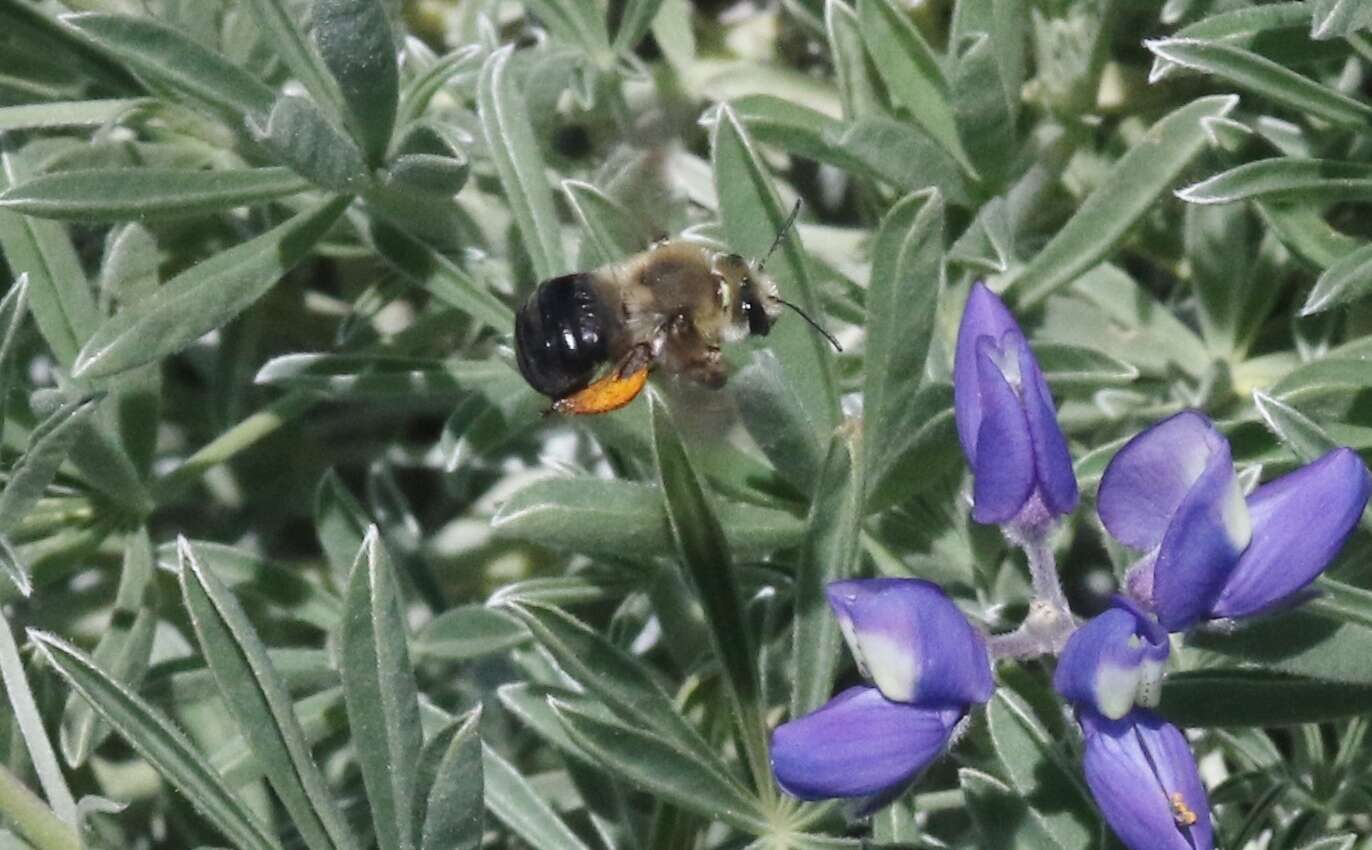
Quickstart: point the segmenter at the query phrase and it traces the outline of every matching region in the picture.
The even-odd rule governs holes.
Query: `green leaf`
[[[1311,38],[1319,40],[1346,37],[1358,30],[1366,29],[1372,26],[1372,9],[1365,3],[1358,0],[1314,0],[1309,5],[1311,9]]]
[[[283,683],[270,662],[266,650],[238,602],[212,573],[205,569],[188,541],[179,540],[180,580],[184,600],[202,652],[220,690],[224,703],[307,846],[314,850],[354,850],[353,833],[348,830],[313,759]]]
[[[118,121],[122,117],[154,102],[145,98],[127,98],[123,99],[94,99],[25,104],[0,108],[0,132],[19,130],[42,129],[65,127],[98,127]]]
[[[455,83],[457,78],[473,74],[478,71],[483,52],[481,45],[469,43],[446,54],[419,73],[405,85],[396,122],[397,126],[403,128],[423,114],[435,95],[447,85]]]
[[[697,760],[706,762],[741,794],[743,790],[713,754],[712,748],[681,715],[671,699],[641,662],[565,612],[549,606],[524,601],[506,603],[506,608],[522,622],[557,663],[563,672],[634,727],[644,729]]]
[[[13,371],[10,367],[15,349],[15,342],[28,310],[29,279],[27,272],[19,275],[0,301],[0,429],[3,429],[6,413],[6,405],[5,401],[8,397]]]
[[[605,265],[619,261],[646,248],[654,236],[632,212],[591,184],[576,180],[563,180],[562,189],[573,212],[586,234],[592,257],[597,265]]]
[[[352,570],[341,633],[341,672],[351,731],[368,798],[380,850],[411,850],[417,846],[415,814],[418,797],[412,765],[418,765],[422,742],[417,691],[406,642],[406,620],[390,562],[382,546],[375,525],[368,530]]]
[[[576,709],[570,704],[550,698],[552,707],[574,741],[616,774],[666,801],[710,819],[717,819],[755,835],[765,834],[769,829],[765,813],[757,799],[742,793],[736,784],[658,737],[639,728],[605,721]]]
[[[655,392],[649,396],[655,463],[671,534],[682,569],[699,596],[716,658],[719,662],[755,787],[763,794],[770,794],[773,787],[768,753],[768,739],[755,660],[730,553],[722,527],[677,431]]]
[[[423,626],[415,637],[413,648],[416,656],[454,661],[468,660],[502,652],[529,642],[529,632],[517,621],[498,610],[479,604],[468,604],[447,610]]]
[[[1310,610],[1299,610],[1284,614],[1254,619],[1230,634],[1195,632],[1188,635],[1186,646],[1229,658],[1252,663],[1267,670],[1349,684],[1372,685],[1372,673],[1365,661],[1372,652],[1372,626],[1360,625]]]
[[[1320,268],[1328,268],[1361,245],[1358,240],[1335,229],[1326,221],[1320,209],[1310,204],[1292,205],[1271,204],[1257,200],[1255,206],[1263,220],[1284,245],[1294,253]]]
[[[1353,128],[1366,128],[1372,117],[1372,107],[1294,72],[1273,61],[1238,47],[1223,43],[1191,39],[1163,39],[1145,42],[1145,46],[1156,55],[1179,66],[1210,74],[1300,113],[1323,119],[1337,126]]]
[[[361,504],[341,480],[335,470],[329,469],[321,478],[315,494],[314,519],[318,538],[337,584],[344,587],[348,586],[357,552],[362,548],[368,528],[372,525],[372,519]]]
[[[966,798],[967,810],[982,842],[979,846],[984,850],[1062,850],[1062,846],[1048,830],[1041,813],[1029,805],[1017,791],[991,775],[971,768],[963,768],[958,771],[960,785]]]
[[[1301,315],[1309,316],[1334,307],[1360,300],[1372,292],[1372,243],[1366,243],[1340,257],[1320,275],[1301,309]]]
[[[1372,166],[1360,163],[1289,157],[1277,157],[1244,164],[1177,191],[1177,197],[1190,203],[1207,204],[1224,204],[1259,198],[1275,202],[1312,202],[1321,205],[1350,200],[1364,200],[1372,196]]]
[[[659,491],[648,485],[586,477],[538,479],[513,493],[490,521],[497,535],[528,540],[549,547],[612,557],[664,556],[673,552],[674,545]],[[723,514],[727,522],[723,532],[731,548],[737,547],[740,552],[760,553],[795,544],[803,532],[803,523],[791,514],[741,503],[729,503]]]
[[[1184,727],[1223,727],[1282,726],[1333,721],[1372,712],[1372,686],[1325,681],[1261,670],[1216,670],[1174,672],[1166,678],[1158,711],[1171,722]]]
[[[714,182],[718,195],[722,222],[732,247],[745,257],[763,257],[787,218],[773,185],[735,113],[726,105],[720,107],[712,138]],[[819,438],[824,441],[838,420],[837,389],[827,343],[802,321],[782,321],[772,330],[768,340],[783,366],[787,379],[820,429]],[[808,261],[794,229],[780,244],[767,269],[776,280],[783,296],[822,323],[823,315],[809,276]]]
[[[944,212],[942,198],[935,189],[910,195],[893,206],[883,219],[872,247],[872,266],[867,289],[866,311],[868,332],[864,357],[872,367],[864,370],[862,439],[867,476],[893,461],[893,449],[902,437],[899,428],[919,386],[934,330],[935,317],[943,283]]]
[[[338,399],[418,398],[459,396],[497,384],[512,374],[512,370],[501,361],[456,359],[443,361],[423,358],[379,355],[325,354],[289,354],[274,358],[262,366],[253,379],[256,384],[317,392]]]
[[[316,104],[328,109],[333,116],[341,116],[344,108],[342,95],[328,68],[306,38],[302,27],[285,0],[245,0],[244,5],[262,36],[271,46],[293,75],[307,90]]]
[[[319,53],[338,85],[353,137],[366,153],[368,161],[374,166],[379,165],[385,155],[395,123],[399,94],[399,79],[394,38],[383,0],[315,0],[312,7],[312,34]]]
[[[517,87],[509,69],[513,48],[505,47],[492,54],[484,64],[478,88],[478,103],[481,125],[487,146],[533,269],[540,279],[548,279],[569,271],[564,254],[553,195],[545,174],[545,166],[527,111],[523,94]]]
[[[943,383],[926,384],[916,393],[898,424],[892,431],[893,441],[888,450],[888,461],[883,464],[871,464],[866,471],[868,492],[866,510],[871,514],[901,502],[937,484],[962,467],[964,461],[959,451],[950,451],[957,441],[951,385]]]
[[[1024,269],[1013,278],[1013,285],[1019,288],[1018,305],[1023,308],[1038,303],[1104,259],[1207,143],[1206,122],[1229,113],[1238,103],[1233,95],[1201,97],[1160,119],[1114,166],[1109,174]]]
[[[524,4],[556,38],[581,47],[592,61],[600,61],[609,49],[609,40],[601,7],[592,0],[523,0]]]
[[[973,176],[976,172],[961,145],[950,97],[950,87],[937,57],[902,8],[890,0],[859,0],[856,4],[860,30],[873,63],[896,101],[907,109],[914,121],[923,127]]]
[[[144,595],[153,577],[153,555],[146,529],[140,529],[126,538],[121,575],[109,627],[102,634],[93,653],[93,662],[105,669],[113,680],[127,687],[136,688],[143,678],[149,664],[158,617],[153,610],[144,606]],[[59,742],[67,763],[73,767],[81,766],[108,732],[108,727],[101,723],[90,704],[74,693],[67,699],[60,727]]]
[[[998,688],[988,708],[990,733],[1002,765],[1019,797],[1040,815],[1047,830],[1061,847],[1088,847],[1097,840],[1100,828],[1088,795],[1078,777],[1078,769],[1066,761],[1057,741],[1040,722],[1026,702],[1005,686]]]
[[[953,69],[951,96],[960,138],[970,160],[986,182],[993,186],[1002,186],[1014,163],[1018,145],[1014,127],[1020,99],[1020,91],[1009,91],[1002,83],[1001,48],[988,33],[976,32],[967,36],[967,44],[961,48]]]
[[[438,765],[428,796],[422,827],[422,850],[478,850],[482,841],[484,795],[482,745],[479,733],[481,710],[479,706],[454,733]]]
[[[514,312],[452,261],[418,239],[395,227],[375,221],[370,230],[371,240],[377,252],[386,263],[439,300],[503,333],[514,325]]]
[[[29,307],[43,337],[62,366],[69,367],[99,321],[99,314],[79,258],[63,226],[52,222],[31,219],[17,214],[0,211],[0,250],[14,275],[27,275]],[[16,154],[0,145],[0,189],[6,189],[28,177],[27,163]]]
[[[823,459],[818,425],[792,387],[785,382],[781,364],[769,350],[754,352],[753,360],[730,378],[730,387],[744,427],[783,478],[803,493],[811,491]]]
[[[284,167],[220,171],[198,171],[178,169],[134,168],[126,169],[64,171],[40,176],[0,193],[0,208],[42,218],[108,221],[201,215],[261,203],[304,191],[309,185]]]
[[[313,102],[301,96],[285,95],[276,100],[265,123],[254,120],[248,122],[254,136],[281,162],[297,173],[323,188],[333,191],[347,193],[361,191],[371,179],[363,154],[354,141],[334,126]]]
[[[663,0],[627,0],[614,37],[613,48],[616,53],[623,54],[633,51],[649,30],[663,4]]]
[[[860,30],[858,17],[851,5],[839,0],[825,0],[824,11],[826,35],[845,117],[851,119],[880,114],[885,111],[878,83],[878,73],[867,54]]]
[[[66,16],[63,21],[86,38],[108,51],[139,74],[165,85],[221,114],[242,117],[265,116],[270,110],[274,96],[271,89],[244,70],[175,29],[152,18],[93,13]]]
[[[535,850],[588,850],[585,844],[567,827],[520,773],[506,760],[490,747],[482,745],[482,758],[485,801],[488,809],[517,835]]]
[[[1293,407],[1259,390],[1255,390],[1252,395],[1255,408],[1267,426],[1282,443],[1300,458],[1302,462],[1308,463],[1337,447],[1336,443],[1320,426]]]
[[[1096,349],[1072,345],[1045,343],[1037,343],[1032,347],[1048,385],[1056,392],[1093,391],[1102,387],[1130,385],[1139,377],[1139,370],[1132,365]]]
[[[349,198],[335,198],[306,210],[268,232],[205,260],[165,283],[155,295],[105,321],[83,347],[72,372],[74,376],[89,379],[103,378],[158,360],[185,347],[209,331],[224,325],[268,291],[280,277],[305,258],[347,207]]]
[[[957,162],[931,138],[915,126],[877,114],[850,121],[840,121],[810,108],[775,96],[760,94],[746,96],[730,102],[730,106],[758,142],[779,147],[791,153],[835,166],[855,176],[887,183],[900,190],[913,191],[935,186],[951,204],[966,206],[970,203],[968,184]]]
[[[34,508],[68,456],[75,441],[81,432],[81,427],[95,412],[98,400],[88,398],[65,403],[41,422],[31,433],[27,449],[11,469],[4,487],[0,492],[0,532],[11,532],[19,526],[21,520]]]
[[[465,186],[469,176],[470,165],[467,160],[449,156],[421,153],[405,153],[394,158],[388,167],[386,178],[388,188],[394,191],[413,191],[426,193],[445,200],[455,195]]]
[[[39,710],[29,683],[14,635],[7,617],[0,617],[0,672],[12,714],[9,719],[13,732],[17,732],[48,803],[57,819],[72,827],[77,826],[76,804],[44,727],[44,719]]]
[[[1303,2],[1278,2],[1264,5],[1242,7],[1226,10],[1187,25],[1176,32],[1175,37],[1179,38],[1227,43],[1247,48],[1259,36],[1267,32],[1307,27],[1310,20],[1310,5]],[[1177,69],[1176,65],[1156,55],[1148,79],[1155,84]]]
[[[29,636],[42,652],[50,665],[147,761],[235,846],[249,850],[280,850],[279,846],[219,775],[209,768],[205,756],[196,750],[179,728],[140,697],[110,677],[89,658],[55,635],[31,630]]]
[[[1305,363],[1289,372],[1269,388],[1270,395],[1288,404],[1293,404],[1325,396],[1340,396],[1372,386],[1372,372],[1363,359],[1330,357]]]
[[[831,582],[856,576],[861,556],[860,539],[864,510],[863,459],[859,450],[867,446],[854,435],[840,431],[831,441],[815,487],[804,540],[801,547],[794,589],[794,610],[792,633],[792,667],[791,716],[797,718],[818,708],[831,696],[839,664],[842,636],[829,608],[824,588]]]
[[[14,545],[7,536],[0,534],[0,573],[12,584],[22,597],[29,597],[32,592],[32,582],[29,569],[24,560]]]

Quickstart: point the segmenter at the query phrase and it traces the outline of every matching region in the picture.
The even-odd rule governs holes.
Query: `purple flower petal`
[[[1088,785],[1108,824],[1129,850],[1213,850],[1213,834],[1206,794],[1187,743],[1179,731],[1150,712],[1137,710],[1120,720],[1107,720],[1087,708],[1078,714],[1085,740],[1084,771]]]
[[[1222,448],[1227,451],[1227,442],[1204,416],[1192,411],[1185,411],[1155,424],[1134,437],[1117,452],[1104,471],[1098,490],[1098,512],[1103,523],[1113,536],[1126,545],[1141,550],[1151,550],[1161,543],[1173,515],[1214,454]]]
[[[1332,451],[1315,461],[1259,488],[1246,500],[1253,527],[1252,540],[1225,583],[1210,614],[1215,617],[1230,618],[1249,616],[1279,604],[1314,580],[1332,560],[1356,526],[1368,502],[1372,479],[1357,453],[1343,447]]]
[[[1075,509],[1078,499],[1078,488],[1068,447],[1058,422],[1050,393],[1036,359],[1023,338],[1019,335],[1018,340],[1021,381],[1020,391],[1032,441],[1038,489],[1044,503],[1053,514],[1069,514]]]
[[[1251,528],[1247,510],[1233,470],[1228,443],[1223,441],[1210,455],[1203,471],[1177,507],[1157,553],[1153,576],[1153,604],[1160,623],[1170,631],[1181,631],[1205,618],[1251,537]]]
[[[1032,435],[1021,402],[996,359],[1000,351],[990,338],[983,337],[977,348],[978,379],[982,406],[976,444],[988,449],[977,454],[973,463],[973,520],[985,524],[1006,523],[1017,515],[1033,493],[1036,475]]]
[[[955,420],[963,452],[970,465],[975,465],[977,439],[981,424],[983,404],[980,385],[977,351],[978,342],[983,336],[999,341],[1009,332],[1019,333],[1018,325],[1004,303],[981,282],[977,282],[972,287],[965,305],[960,324],[954,359],[954,388]]]
[[[1161,679],[1170,648],[1166,631],[1127,599],[1116,597],[1109,609],[1092,619],[1071,635],[1060,656],[1053,683],[1060,694],[1072,704],[1089,706],[1109,719],[1121,719],[1137,704],[1145,706],[1156,706],[1160,693]]]
[[[965,712],[960,709],[929,709],[888,701],[875,688],[857,687],[844,691],[815,712],[777,727],[772,738],[772,765],[778,784],[789,795],[804,800],[878,796],[897,789],[914,780],[921,771],[944,751],[955,726]]]
[[[955,707],[963,709],[971,703],[988,701],[994,686],[984,638],[937,584],[917,579],[875,579],[834,582],[826,590],[848,645],[864,674],[869,676],[887,699],[929,707]]]

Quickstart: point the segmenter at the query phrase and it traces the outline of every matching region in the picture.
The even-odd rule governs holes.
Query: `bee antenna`
[[[843,349],[835,337],[821,326],[803,310],[799,306],[778,297],[776,300],[783,305],[789,308],[798,314],[831,344],[835,350],[841,353]]]
[[[802,206],[801,200],[797,199],[792,211],[778,232],[772,244],[766,254],[757,266],[757,271],[761,273],[769,259],[782,242],[784,238],[794,225]]]

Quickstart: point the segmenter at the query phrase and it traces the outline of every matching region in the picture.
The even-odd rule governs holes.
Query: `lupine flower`
[[[1002,301],[980,281],[972,286],[961,320],[955,353],[954,372],[955,419],[962,449],[973,472],[973,520],[986,524],[1007,524],[1018,518],[1021,524],[1039,524],[1053,516],[1070,513],[1077,505],[1078,491],[1066,442],[1059,426],[1046,382],[1019,326]]]
[[[877,684],[850,688],[813,713],[778,726],[772,740],[772,766],[782,790],[800,799],[864,798],[869,810],[895,797],[945,750],[957,726],[972,704],[988,701],[994,686],[984,639],[936,584],[916,579],[881,579],[839,582],[829,586],[828,598],[862,673]]]
[[[1245,500],[1235,476],[1228,443],[1204,416],[1188,410],[1156,424],[1130,440],[1108,464],[1099,487],[1098,512],[1107,530],[1124,544],[1147,552],[1152,565],[1130,589],[1150,603],[1160,623],[1170,631],[1184,630],[1206,619],[1246,617],[1280,606],[1311,582],[1331,561],[1354,528],[1372,493],[1372,478],[1354,451],[1335,449],[1314,462],[1256,489]]]
[[[1085,704],[1109,720],[1120,720],[1136,706],[1155,707],[1160,699],[1162,678],[1169,653],[1168,635],[1164,629],[1127,599],[1116,597],[1110,607],[1073,633],[1060,655],[1054,678],[1054,686],[1069,702],[1078,705]]]
[[[1112,830],[1130,850],[1212,850],[1213,836],[1207,797],[1187,742],[1176,728],[1148,710],[1136,709],[1116,721],[1099,715],[1089,706],[1080,706],[1077,718],[1084,734],[1084,774],[1094,799]]]

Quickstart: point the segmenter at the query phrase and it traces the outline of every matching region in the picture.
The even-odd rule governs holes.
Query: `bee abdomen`
[[[576,273],[550,279],[541,283],[518,312],[515,325],[515,344],[518,366],[523,377],[538,392],[554,398],[562,398],[588,386],[599,366],[609,357],[609,342],[606,321],[590,273]]]

